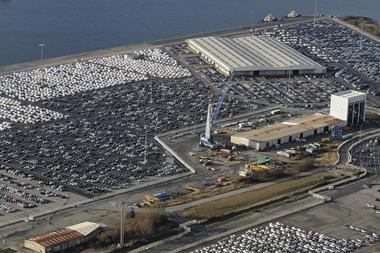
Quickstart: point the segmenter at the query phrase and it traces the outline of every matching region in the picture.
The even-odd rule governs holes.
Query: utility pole
[[[314,5],[314,28],[316,25],[316,21],[317,13],[318,3],[316,0],[314,3],[315,7]]]
[[[150,91],[150,102],[152,105],[153,101],[153,82],[151,78],[151,76],[149,76],[150,80],[150,86],[151,90]]]
[[[362,22],[361,26],[360,41],[360,50],[362,50],[362,42],[364,29],[364,25]]]
[[[45,44],[41,43],[37,45],[40,47],[40,61],[41,67],[40,65],[42,76],[41,81],[41,85],[43,85],[44,73],[43,69],[43,65],[44,49]]]
[[[125,202],[123,200],[121,203],[121,207],[120,224],[120,242],[119,247],[122,248],[123,248],[124,244],[124,231],[125,233],[124,228],[124,206]]]
[[[253,9],[252,13],[253,19],[253,23],[251,31],[251,34],[255,33],[254,32],[254,27],[256,23],[255,15],[255,11]]]
[[[148,131],[146,127],[145,132],[145,136],[144,151],[144,160],[143,164],[147,164],[147,133]]]
[[[144,46],[146,50],[147,46],[147,38],[148,34],[147,36],[148,32],[148,29],[146,25],[145,29],[144,40]]]

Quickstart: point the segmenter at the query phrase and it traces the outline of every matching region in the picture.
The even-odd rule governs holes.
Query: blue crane
[[[217,103],[214,108],[211,104],[209,105],[208,110],[206,126],[205,133],[201,135],[200,142],[200,146],[205,146],[211,148],[215,148],[215,144],[211,135],[211,131],[213,123],[218,119],[222,105],[227,94],[233,83],[232,80],[234,75],[231,73],[226,82],[226,85],[222,90]]]

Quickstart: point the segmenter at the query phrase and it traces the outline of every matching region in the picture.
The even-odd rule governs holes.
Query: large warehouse
[[[302,74],[322,74],[326,72],[326,68],[305,56],[288,46],[275,39],[267,37],[249,36],[244,37],[233,38],[217,37],[206,37],[186,40],[191,51],[200,55],[202,59],[213,65],[220,73],[227,76],[234,72],[234,75],[257,76],[283,76],[291,74],[295,75]]]
[[[251,147],[259,151],[261,150],[265,150],[271,147],[293,141],[295,140],[304,138],[322,133],[326,133],[334,126],[342,126],[347,125],[345,121],[339,119],[329,115],[317,114],[313,115],[308,115],[288,121],[275,124],[267,127],[241,133],[231,136],[231,142],[235,144],[239,144]]]

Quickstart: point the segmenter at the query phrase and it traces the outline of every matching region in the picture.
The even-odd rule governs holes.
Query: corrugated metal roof
[[[46,234],[41,235],[36,237],[27,239],[28,241],[32,241],[39,244],[44,247],[46,248],[56,246],[68,241],[75,240],[83,237],[84,236],[80,233],[74,230],[66,229],[67,228],[60,230]]]
[[[70,226],[65,228],[70,229],[76,231],[85,236],[86,236],[90,234],[96,230],[101,227],[101,225],[97,223],[89,222],[85,222]]]
[[[266,142],[289,136],[316,129],[337,124],[343,122],[343,121],[329,115],[314,114],[316,115],[308,115],[285,122],[275,124],[265,127],[237,134],[232,137],[246,138],[250,140],[261,142]]]
[[[249,71],[272,70],[317,70],[324,71],[324,67],[290,47],[275,39],[268,37],[247,36],[243,37],[234,38],[214,37],[206,37],[187,40],[190,46],[195,48],[214,62],[221,67],[229,71]]]
[[[27,239],[26,241],[32,241],[39,244],[45,248],[52,247],[62,244],[68,241],[77,240],[75,239],[83,238],[103,226],[101,224],[90,222],[83,222],[57,231],[45,234],[35,237]]]

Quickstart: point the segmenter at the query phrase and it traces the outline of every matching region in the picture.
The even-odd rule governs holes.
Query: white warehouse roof
[[[213,37],[206,37],[186,40],[190,48],[208,59],[224,71],[229,73],[233,72],[256,71],[277,71],[300,70],[313,70],[314,73],[324,73],[326,68],[281,42],[273,38],[268,37],[248,36],[235,38]]]
[[[102,227],[101,224],[96,223],[92,222],[85,222],[81,223],[67,227],[65,228],[68,229],[73,230],[83,235],[83,236],[87,236],[101,227]]]

